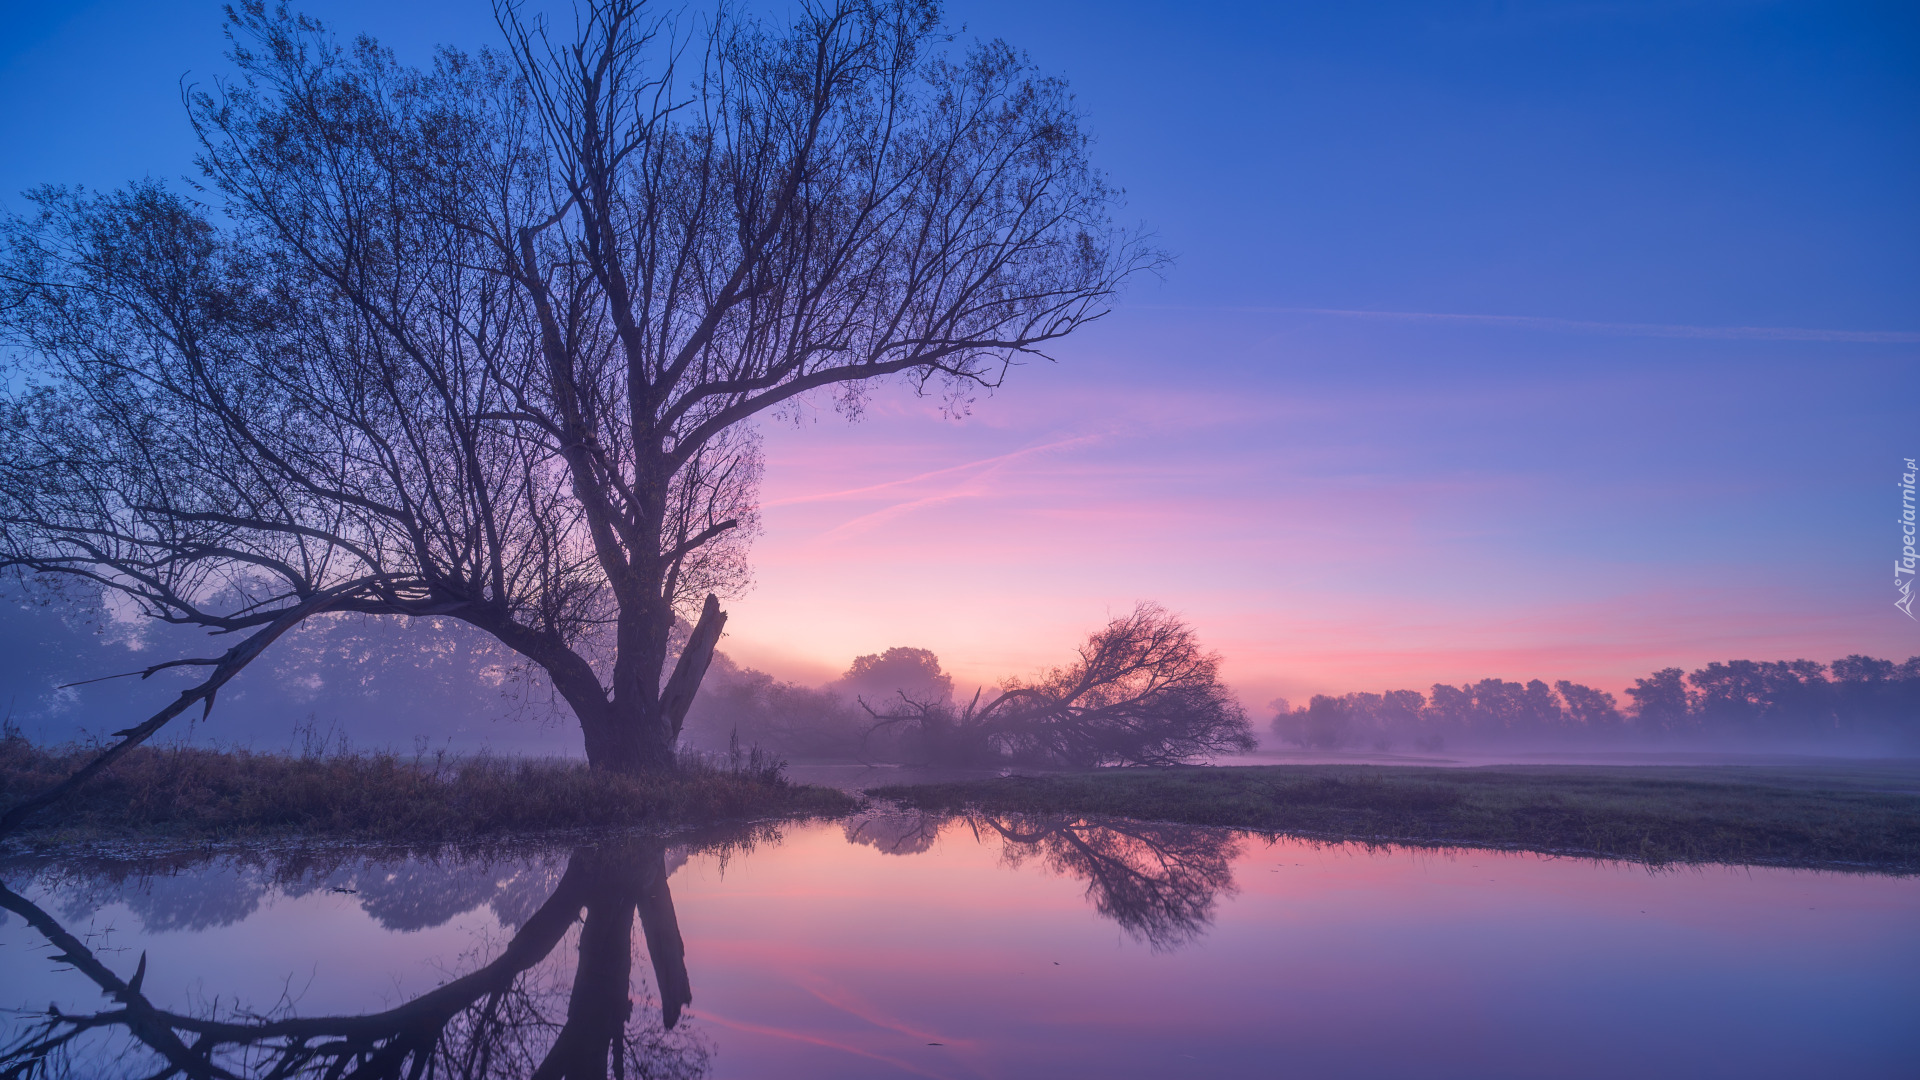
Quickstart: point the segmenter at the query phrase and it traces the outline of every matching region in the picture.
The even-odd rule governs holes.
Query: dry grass
[[[716,764],[690,759],[671,776],[625,777],[594,773],[578,762],[488,757],[404,757],[390,753],[314,752],[294,756],[197,749],[139,747],[65,802],[40,812],[23,835],[38,844],[127,836],[227,839],[288,835],[330,835],[383,840],[434,841],[518,833],[634,826],[672,827],[724,820],[842,814],[855,802],[840,791],[790,783],[768,762]],[[16,737],[0,740],[0,805],[11,805],[69,775],[95,752],[81,747],[41,748]]]
[[[1129,769],[871,789],[868,793],[920,809],[1092,814],[1270,831],[1326,839],[1497,847],[1635,859],[1652,863],[1697,862],[1869,869],[1903,873],[1920,872],[1920,765],[1910,762],[1793,768],[1510,766],[1460,769],[1362,766],[1295,766]]]

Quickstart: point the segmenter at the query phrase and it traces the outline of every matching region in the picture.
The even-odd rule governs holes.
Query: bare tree
[[[5,223],[0,322],[14,359],[0,416],[0,562],[40,582],[108,590],[152,618],[251,637],[224,656],[171,661],[213,668],[208,680],[124,738],[134,742],[216,690],[288,625],[321,611],[451,617],[481,628],[541,667],[579,720],[593,766],[623,771],[665,768],[725,617],[718,600],[743,585],[760,465],[752,418],[818,392],[855,414],[874,380],[897,375],[958,402],[1103,312],[1123,281],[1161,257],[1109,222],[1115,193],[1087,162],[1088,141],[1067,90],[1001,42],[948,49],[935,4],[918,0],[804,2],[788,25],[773,27],[724,9],[700,21],[651,15],[638,0],[582,0],[568,34],[497,0],[505,50],[469,55],[444,49],[427,70],[408,69],[367,38],[343,46],[313,21],[249,0],[230,12],[236,79],[187,95],[214,206],[146,183],[109,195],[42,189],[33,215]],[[668,675],[674,615],[699,612],[691,639]]]
[[[918,701],[905,694],[884,714],[868,705],[875,731],[904,727],[918,735],[930,763],[975,764],[998,758],[1083,768],[1109,764],[1160,765],[1183,763],[1208,753],[1249,751],[1257,745],[1244,711],[1219,679],[1219,655],[1204,649],[1187,623],[1155,604],[1143,603],[1088,637],[1072,664],[1047,671],[1033,681],[1008,680],[997,697],[981,707],[979,694],[960,711],[941,701]]]

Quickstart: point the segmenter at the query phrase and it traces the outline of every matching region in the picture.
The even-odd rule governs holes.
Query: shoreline
[[[1876,768],[1740,766],[1192,766],[1155,770],[1119,769],[869,788],[866,794],[907,809],[955,813],[1068,814],[1230,828],[1330,842],[1531,851],[1543,854],[1632,861],[1654,866],[1709,864],[1764,866],[1905,875],[1920,873],[1920,765],[1904,762]]]
[[[290,756],[176,747],[137,748],[60,804],[45,809],[0,845],[41,849],[98,844],[162,842],[184,847],[202,843],[346,838],[365,843],[421,844],[640,829],[656,833],[771,820],[842,815],[858,807],[859,799],[840,790],[788,782],[766,761],[730,766],[689,759],[673,774],[629,776],[593,772],[582,762],[484,757],[448,760],[403,758],[389,753]],[[80,747],[40,748],[15,739],[0,741],[0,801],[9,806],[64,779],[91,752]]]
[[[800,764],[793,779],[762,763],[746,769],[692,761],[678,774],[641,777],[606,776],[572,762],[488,757],[450,761],[411,761],[383,753],[296,757],[174,747],[139,750],[73,799],[0,843],[0,859],[60,856],[163,860],[193,853],[372,846],[419,852],[454,847],[560,846],[636,834],[664,837],[754,833],[790,821],[844,818],[881,802],[902,810],[955,814],[1072,815],[1230,829],[1327,843],[1520,851],[1660,866],[1713,863],[1905,875],[1920,873],[1920,760],[1894,759],[1785,764],[1207,765],[1020,773]],[[0,795],[9,803],[60,774],[78,748],[44,749],[14,739],[0,744]]]

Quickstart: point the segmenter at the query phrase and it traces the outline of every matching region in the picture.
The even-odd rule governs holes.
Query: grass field
[[[236,839],[299,834],[420,842],[550,831],[634,826],[673,827],[727,820],[845,814],[857,801],[839,790],[787,783],[773,768],[726,768],[690,762],[675,775],[625,778],[592,772],[579,762],[484,757],[416,760],[382,752],[292,756],[176,748],[136,748],[68,800],[40,812],[21,834],[28,842],[43,845],[124,836],[207,839]],[[0,740],[0,806],[10,806],[66,777],[93,753],[76,748],[45,749],[16,738]]]
[[[877,788],[867,794],[923,810],[1084,814],[1231,827],[1334,840],[1493,847],[1671,863],[1725,863],[1920,873],[1920,761],[1787,767],[1511,766],[1456,768],[1324,765],[1126,769]]]

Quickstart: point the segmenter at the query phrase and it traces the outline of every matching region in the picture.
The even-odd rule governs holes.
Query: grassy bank
[[[408,758],[382,752],[292,756],[179,748],[137,748],[66,802],[41,811],[21,836],[36,844],[130,836],[205,839],[316,835],[424,842],[533,832],[635,826],[677,827],[722,820],[846,813],[855,801],[837,790],[787,783],[775,770],[719,767],[692,762],[671,776],[632,778],[597,774],[574,762],[480,757],[446,760]],[[0,805],[10,805],[66,777],[93,753],[79,748],[45,749],[15,738],[0,741]]]
[[[1920,871],[1920,763],[1781,768],[1520,766],[1449,768],[1354,766],[1288,766],[1131,769],[879,788],[868,793],[925,810],[1087,814],[1232,827],[1336,840],[1496,847],[1642,860],[1652,863],[1699,862]]]

